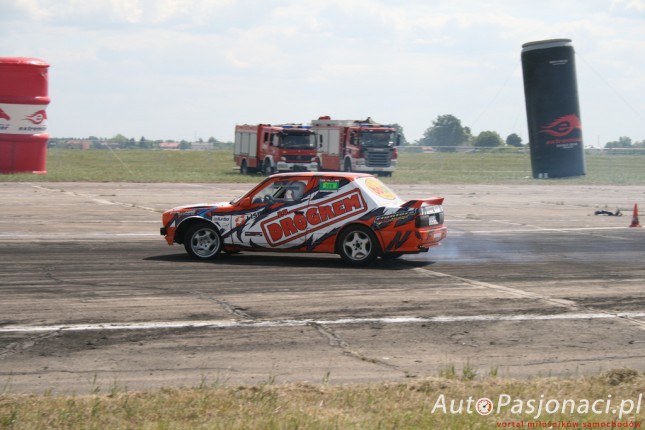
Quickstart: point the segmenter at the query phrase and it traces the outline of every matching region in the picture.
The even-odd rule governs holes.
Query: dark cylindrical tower
[[[574,51],[570,39],[555,39],[527,43],[522,46],[522,62],[532,170],[533,178],[553,178],[585,175],[584,154],[578,96]]]

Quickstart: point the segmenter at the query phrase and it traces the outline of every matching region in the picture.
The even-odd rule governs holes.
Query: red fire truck
[[[320,170],[368,172],[390,177],[397,164],[397,147],[400,143],[400,135],[394,127],[376,123],[369,118],[365,120],[333,120],[328,116],[324,116],[312,121],[312,127],[316,131],[318,147],[317,157],[316,161]]]
[[[268,175],[278,172],[301,171],[316,171],[318,167],[315,161],[316,157],[316,143],[314,131],[311,127],[298,124],[284,124],[278,125],[261,124],[257,125],[237,125],[235,129],[234,160],[242,174],[254,173],[258,171]]]

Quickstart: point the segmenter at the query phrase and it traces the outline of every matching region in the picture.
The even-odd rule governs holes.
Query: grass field
[[[270,382],[254,386],[228,386],[204,381],[201,386],[192,388],[171,388],[150,392],[128,392],[126,388],[113,385],[104,392],[98,387],[92,387],[87,394],[67,395],[0,395],[0,429],[294,429],[484,429],[507,428],[637,428],[643,421],[642,394],[645,390],[645,375],[628,369],[610,371],[595,377],[555,378],[536,378],[524,381],[500,379],[490,375],[482,379],[475,378],[471,370],[460,376],[454,374],[403,383],[386,383],[366,385],[337,386],[324,383],[318,384],[277,385]],[[489,398],[493,404],[492,414],[486,416],[477,413],[473,404],[481,398]]]
[[[0,181],[101,182],[155,182],[212,183],[257,182],[260,176],[242,176],[235,170],[232,155],[229,151],[212,151],[92,150],[50,149],[48,153],[47,168],[48,173],[44,175],[20,174],[0,175]],[[399,157],[399,167],[391,178],[385,178],[384,182],[409,184],[422,183],[449,184],[453,183],[514,184],[552,184],[645,185],[645,155],[609,155],[591,154],[586,157],[587,176],[554,180],[532,180],[529,153],[408,153],[402,152]]]

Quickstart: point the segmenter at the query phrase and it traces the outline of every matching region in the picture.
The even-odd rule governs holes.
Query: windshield
[[[288,134],[284,133],[282,136],[282,142],[281,147],[289,149],[315,149],[315,136],[309,133],[307,134]]]
[[[380,132],[370,131],[372,132],[363,131],[360,135],[360,140],[361,146],[367,147],[371,147],[384,148],[394,146],[396,141],[396,133],[392,132],[378,131]]]

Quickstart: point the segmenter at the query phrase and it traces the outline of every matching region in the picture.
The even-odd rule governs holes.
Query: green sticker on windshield
[[[331,180],[333,181],[321,181],[319,185],[319,190],[322,191],[334,191],[339,189],[340,185],[340,181],[336,180],[336,181]]]

